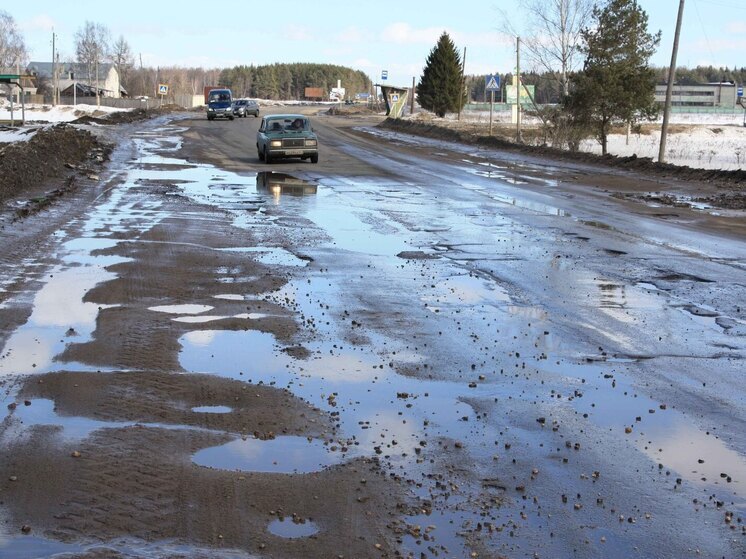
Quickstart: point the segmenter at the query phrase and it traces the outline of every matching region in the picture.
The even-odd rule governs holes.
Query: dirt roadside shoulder
[[[739,210],[746,209],[746,170],[726,171],[699,169],[655,162],[648,158],[633,156],[629,157],[603,156],[580,152],[572,152],[545,146],[520,145],[498,137],[473,134],[440,126],[401,120],[388,119],[379,125],[383,129],[430,138],[495,149],[558,161],[596,165],[611,169],[630,171],[665,181],[670,180],[677,181],[677,187],[684,185],[689,190],[693,201],[710,205],[714,207]],[[656,201],[665,205],[677,205],[675,198],[659,197]]]

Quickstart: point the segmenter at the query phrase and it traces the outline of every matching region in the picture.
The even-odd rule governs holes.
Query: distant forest
[[[348,96],[371,91],[371,83],[366,74],[361,71],[341,66],[326,64],[300,63],[284,64],[276,64],[257,66],[240,66],[223,70],[220,75],[220,84],[231,88],[235,96],[277,100],[290,99],[303,99],[306,87],[321,88],[327,96],[332,87],[337,87],[337,81],[341,80],[342,87],[346,89]]]
[[[361,71],[337,65],[304,63],[254,66],[238,66],[226,69],[180,68],[140,69],[134,68],[129,70],[124,77],[125,88],[133,95],[153,95],[158,83],[169,83],[172,93],[201,94],[204,86],[224,85],[231,88],[236,96],[278,100],[285,99],[303,99],[305,87],[318,87],[328,94],[340,79],[349,96],[362,92],[371,92],[372,85],[368,77]],[[676,78],[677,83],[686,85],[725,81],[741,85],[746,83],[746,68],[734,69],[701,66],[692,69],[678,68]],[[541,104],[556,103],[560,101],[559,79],[555,73],[524,72],[522,76],[523,83],[536,86],[536,103]],[[485,75],[472,75],[465,78],[469,102],[485,102],[489,100],[484,91]],[[666,84],[667,68],[656,68],[657,83]],[[501,84],[512,83],[512,73],[500,74]],[[497,103],[501,100],[501,92],[496,92],[495,99]]]
[[[236,97],[248,97],[277,100],[288,99],[303,100],[305,87],[314,87],[321,88],[327,96],[332,87],[336,87],[338,79],[349,95],[371,91],[372,86],[368,77],[361,71],[337,65],[305,63],[293,63],[256,66],[238,66],[226,69],[182,68],[178,67],[144,68],[128,68],[123,75],[123,85],[131,95],[154,95],[159,83],[168,83],[172,94],[201,95],[205,86],[223,86],[231,88]]]
[[[719,68],[711,66],[699,66],[692,69],[682,67],[677,69],[676,76],[676,83],[683,85],[705,84],[715,82],[732,82],[739,85],[746,83],[746,66],[739,69]],[[559,78],[556,74],[548,73],[526,72],[522,74],[522,83],[536,86],[536,97],[535,101],[539,104],[556,103],[560,100]],[[489,102],[489,94],[485,94],[485,76],[473,76],[466,76],[466,85],[469,96],[470,102]],[[668,68],[655,68],[658,84],[667,84]],[[509,73],[500,75],[502,84],[512,84],[513,75]],[[495,101],[499,102],[501,98],[500,92],[495,92]]]

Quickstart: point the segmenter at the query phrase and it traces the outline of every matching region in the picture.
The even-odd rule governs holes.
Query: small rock
[[[76,458],[77,458],[81,457],[81,453],[78,451],[76,450],[71,453],[71,457]]]
[[[28,525],[23,525],[21,528],[22,533],[27,534],[31,532],[31,527]]]

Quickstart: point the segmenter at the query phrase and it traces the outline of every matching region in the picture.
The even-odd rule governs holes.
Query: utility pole
[[[416,87],[415,82],[415,78],[413,75],[412,82],[411,98],[410,103],[410,114],[414,114],[415,106],[415,93]]]
[[[57,61],[56,52],[56,35],[53,27],[52,40],[52,94],[53,92],[52,101],[52,105],[56,107],[57,101],[57,66],[56,59]]]
[[[517,124],[516,139],[518,143],[522,143],[521,114],[521,84],[520,61],[520,37],[517,37],[516,44],[516,73],[517,95],[516,99],[517,113]]]
[[[462,106],[464,87],[465,59],[466,61],[466,47],[464,47],[464,51],[463,55],[461,73],[459,95],[459,99],[457,120],[461,121],[460,120]]]
[[[658,162],[665,163],[666,140],[669,121],[669,116],[672,96],[672,92],[675,79],[676,65],[678,47],[684,8],[685,0],[680,0],[673,46],[671,64],[669,69],[663,120],[660,143]]]

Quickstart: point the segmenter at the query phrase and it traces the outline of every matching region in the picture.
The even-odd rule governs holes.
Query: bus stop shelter
[[[0,74],[0,84],[15,86],[21,89],[21,125],[25,124],[25,97],[22,79],[32,77],[18,74]],[[10,125],[15,126],[14,115],[14,103],[11,89],[10,102]]]

